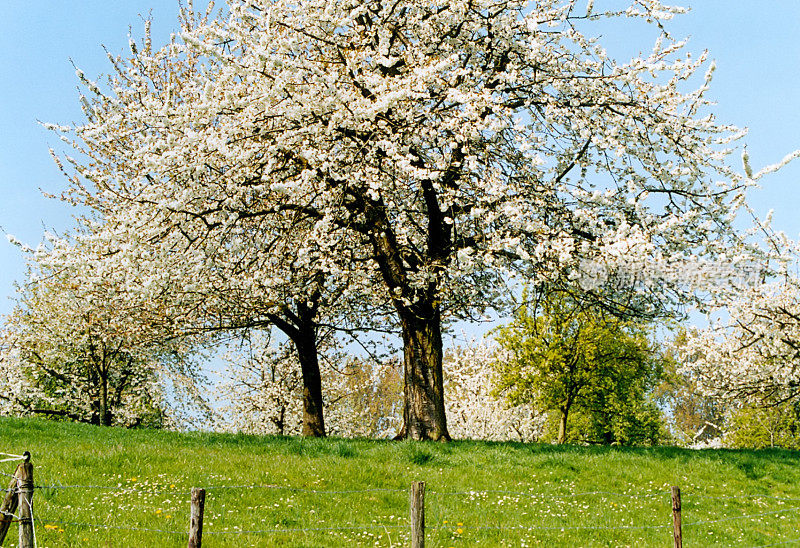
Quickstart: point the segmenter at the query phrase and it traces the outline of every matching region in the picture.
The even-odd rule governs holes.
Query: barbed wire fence
[[[102,530],[130,532],[176,537],[175,541],[186,538],[190,548],[201,548],[202,537],[289,536],[325,533],[360,533],[365,536],[380,532],[404,541],[409,540],[414,548],[424,546],[426,532],[449,532],[460,536],[465,532],[565,533],[576,532],[663,532],[665,539],[672,532],[675,546],[682,547],[682,531],[724,522],[753,520],[770,517],[783,517],[800,512],[800,498],[774,496],[760,493],[720,496],[692,493],[688,497],[693,501],[738,501],[754,499],[785,504],[784,508],[682,522],[680,492],[677,488],[637,493],[601,490],[572,493],[548,493],[532,491],[496,490],[425,491],[425,482],[413,482],[410,489],[371,488],[367,489],[321,489],[265,484],[212,485],[202,489],[176,489],[174,485],[160,489],[153,489],[136,486],[88,484],[79,485],[31,484],[27,488],[14,472],[12,483],[5,491],[7,498],[21,499],[26,496],[31,534],[28,541],[20,534],[20,548],[36,548],[35,524],[45,530],[69,527],[95,531]],[[203,528],[205,494],[217,495],[231,491],[254,491],[258,490],[314,497],[333,497],[337,502],[347,496],[392,496],[398,515],[390,522],[379,523],[375,520],[352,523],[321,524],[309,527],[278,526],[246,528],[235,525],[233,529]],[[440,516],[452,503],[479,506],[493,497],[498,501],[514,501],[528,499],[544,505],[558,500],[571,501],[593,497],[648,500],[666,512],[672,508],[673,524],[666,521],[640,524],[543,524],[529,523],[472,525],[450,524]],[[67,506],[71,513],[89,512],[94,519],[66,519],[38,511],[34,518],[31,500],[33,491],[51,495],[60,491],[105,492],[120,496],[176,497],[191,518],[188,529],[167,528],[109,523],[115,511],[101,520],[95,505],[84,508]],[[9,510],[4,504],[0,511],[0,534],[5,537],[1,526],[7,522],[6,528],[15,521],[23,525],[22,504],[18,514],[14,513],[17,507]],[[26,456],[0,453],[4,462],[22,459],[30,465],[30,456],[26,451]],[[799,537],[759,546],[781,546],[800,544]],[[404,509],[402,501],[407,493],[410,501]],[[134,505],[126,505],[125,511],[134,510]],[[426,526],[426,512],[429,522]]]

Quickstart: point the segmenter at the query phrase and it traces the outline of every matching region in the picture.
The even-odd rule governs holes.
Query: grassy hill
[[[426,508],[427,546],[672,546],[670,485],[678,485],[682,491],[685,546],[727,546],[800,545],[800,461],[800,453],[780,450],[752,451],[693,451],[674,448],[641,449],[474,442],[441,444],[338,439],[262,438],[252,436],[114,429],[45,421],[2,418],[0,422],[0,451],[18,454],[28,449],[33,456],[36,491],[33,505],[39,547],[82,546],[186,546],[190,487],[206,487],[204,546],[408,546],[408,490],[414,479],[427,483]],[[4,473],[12,474],[15,463],[5,463]],[[11,530],[6,546],[16,541],[16,530]]]

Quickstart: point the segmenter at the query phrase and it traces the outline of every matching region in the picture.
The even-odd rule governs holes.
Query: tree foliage
[[[609,316],[595,304],[584,302],[568,294],[557,292],[544,292],[530,307],[525,303],[517,310],[511,323],[499,329],[495,338],[509,356],[495,363],[500,376],[498,388],[512,403],[530,402],[541,409],[556,412],[558,419],[557,442],[563,443],[569,440],[596,443],[654,443],[662,437],[663,430],[659,411],[648,397],[661,372],[660,358],[641,323]],[[569,419],[574,412],[580,416],[580,428],[569,428]]]
[[[726,430],[723,440],[725,446],[733,448],[751,448],[756,449],[777,447],[796,450],[800,448],[800,406],[797,401],[793,401],[769,407],[742,406],[732,410],[726,425]]]

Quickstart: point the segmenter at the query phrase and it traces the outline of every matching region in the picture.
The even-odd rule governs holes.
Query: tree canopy
[[[676,347],[683,361],[683,370],[691,375],[707,395],[759,405],[772,405],[796,399],[800,396],[800,366],[798,350],[800,346],[800,289],[797,278],[784,272],[781,278],[749,287],[739,294],[719,302],[713,311],[717,313],[708,327],[689,329],[684,340],[678,341]]]
[[[639,0],[616,12],[564,0],[359,1],[355,0],[229,0],[225,13],[185,16],[180,36],[161,48],[154,47],[148,30],[142,43],[131,42],[131,56],[111,57],[114,70],[106,83],[96,83],[79,70],[86,121],[73,127],[53,126],[79,153],[59,160],[72,181],[66,198],[92,208],[103,222],[93,226],[94,234],[116,248],[102,260],[147,273],[142,284],[155,294],[191,291],[192,281],[208,279],[220,254],[238,265],[243,288],[264,287],[282,291],[282,300],[264,299],[269,313],[277,314],[287,302],[306,304],[322,285],[308,282],[315,274],[343,282],[336,303],[389,303],[404,344],[404,436],[420,439],[449,439],[444,407],[442,329],[451,319],[470,318],[506,303],[508,280],[519,273],[535,281],[579,277],[591,291],[604,273],[690,258],[702,260],[735,253],[731,224],[755,176],[735,174],[725,163],[737,130],[715,122],[706,99],[713,65],[702,75],[706,55],[693,59],[663,28],[679,10],[652,0]],[[609,56],[598,38],[600,22],[610,19],[623,37],[627,25],[650,25],[659,36],[648,54],[619,62]],[[682,298],[682,278],[673,271],[646,278],[639,288],[649,306],[667,309]],[[159,272],[163,262],[177,261],[183,272],[178,290]],[[376,316],[369,307],[354,307],[356,325]],[[299,268],[312,276],[291,279]]]
[[[3,409],[12,413],[35,414],[96,424],[133,426],[142,425],[160,426],[182,424],[187,405],[192,406],[194,414],[199,417],[205,407],[197,385],[201,376],[192,355],[199,347],[173,338],[172,333],[146,315],[143,308],[132,308],[128,290],[120,280],[130,277],[125,273],[104,272],[92,267],[98,264],[71,260],[86,256],[88,250],[79,251],[53,236],[54,249],[42,247],[29,257],[29,279],[19,285],[16,306],[0,332],[0,369]]]
[[[661,372],[660,357],[649,340],[644,326],[640,323],[608,316],[599,307],[576,300],[571,295],[549,292],[530,306],[520,306],[511,323],[498,330],[497,341],[507,354],[495,363],[499,373],[498,390],[514,404],[530,402],[540,409],[557,412],[559,419],[557,441],[562,444],[568,440],[568,418],[577,411],[583,416],[582,432],[570,438],[585,442],[616,443],[658,442],[661,415],[647,396],[658,380]]]

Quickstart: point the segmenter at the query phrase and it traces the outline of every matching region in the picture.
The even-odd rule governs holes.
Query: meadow
[[[408,546],[409,487],[412,481],[426,481],[426,546],[672,546],[670,485],[682,488],[684,546],[739,546],[800,545],[800,453],[781,450],[691,450],[669,447],[639,448],[561,446],[534,444],[458,441],[446,444],[373,440],[315,439],[109,428],[29,419],[0,418],[0,451],[17,454],[31,451],[35,478],[34,512],[38,547],[91,546],[186,546],[191,487],[207,488],[203,546],[291,546],[295,547]],[[5,545],[14,546],[17,532],[12,528]],[[11,475],[16,463],[9,462],[0,471]]]

